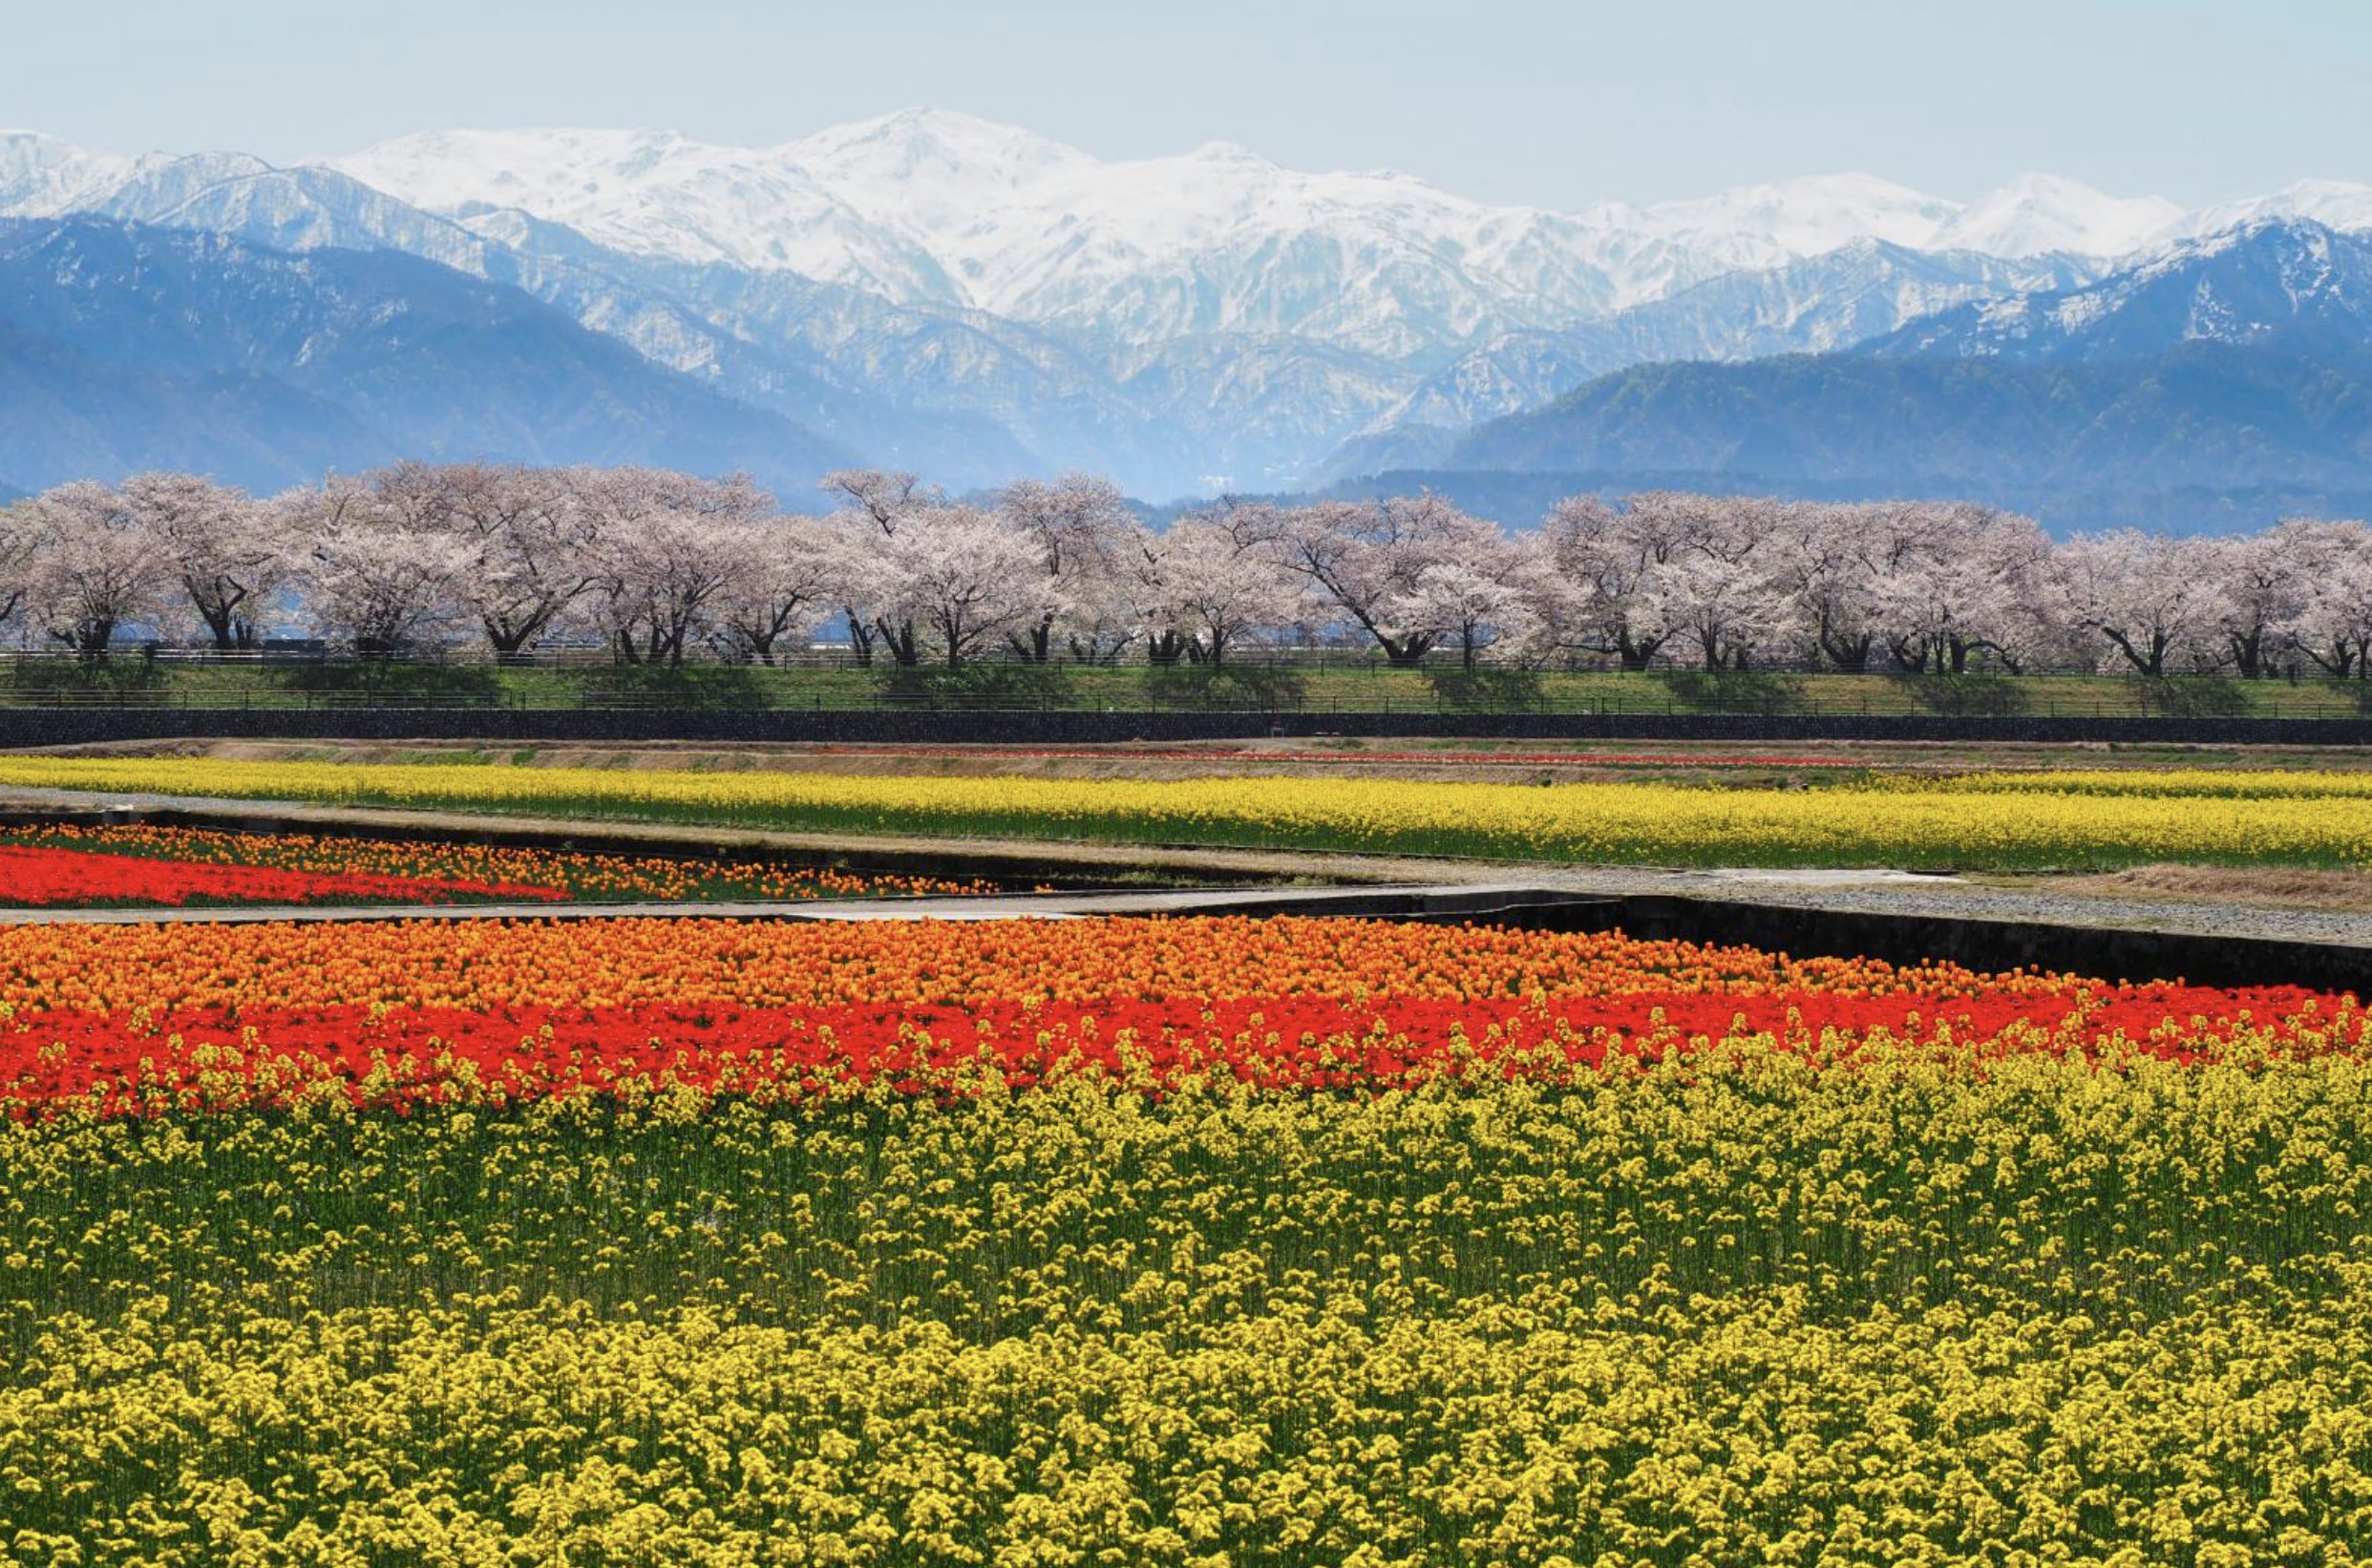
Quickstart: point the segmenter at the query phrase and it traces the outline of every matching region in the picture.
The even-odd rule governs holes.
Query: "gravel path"
[[[11,788],[0,792],[0,810],[197,814],[278,831],[371,833],[455,830],[645,852],[741,850],[796,854],[826,853],[885,864],[945,861],[970,871],[992,871],[1000,861],[1024,878],[1037,868],[1082,879],[1145,869],[1218,881],[1291,879],[1380,888],[1517,886],[1594,893],[1710,899],[1780,907],[2099,927],[2372,947],[2372,914],[2190,899],[2120,897],[1995,886],[1889,871],[1704,870],[1118,845],[1056,841],[803,834],[600,820],[479,816],[206,797]],[[878,902],[879,915],[914,916],[932,904],[960,904],[969,918],[983,918],[983,900],[849,901],[836,906],[838,918],[854,918]],[[273,918],[388,918],[390,910],[275,910]],[[702,913],[824,913],[812,905],[700,906]],[[75,918],[156,918],[149,914],[86,910]],[[506,912],[549,917],[557,906],[524,904]],[[604,915],[638,912],[632,905],[598,905]],[[189,911],[190,916],[253,915],[251,911]],[[1,920],[61,918],[30,910]],[[681,913],[681,906],[646,906],[649,913]],[[419,913],[451,916],[456,909],[438,905]],[[1023,912],[1021,901],[994,901]]]

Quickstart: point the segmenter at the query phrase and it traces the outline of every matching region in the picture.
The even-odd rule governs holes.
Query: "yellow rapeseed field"
[[[1745,1040],[1641,1071],[1312,1096],[1191,1084],[1157,1101],[1098,1079],[942,1099],[880,1088],[783,1106],[683,1092],[375,1112],[326,1095],[285,1109],[0,1122],[0,1561],[14,1565],[950,1565],[1180,1568],[1980,1563],[2347,1568],[2372,1539],[2372,1065],[2355,1053],[2283,1057],[2243,1040],[2198,1063],[1872,1048],[1843,1070]]]
[[[875,777],[810,773],[646,772],[476,766],[12,757],[0,759],[0,785],[709,822],[795,830],[942,834],[1333,849],[1612,862],[2009,868],[2096,867],[2157,860],[2353,867],[2372,861],[2372,817],[2362,775],[2304,773],[2008,773],[1817,789],[1684,788],[1654,784],[1589,783],[1556,787],[1284,777],[1162,781]]]

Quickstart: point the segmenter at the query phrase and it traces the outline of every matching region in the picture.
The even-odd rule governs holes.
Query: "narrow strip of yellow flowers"
[[[334,1099],[286,1112],[0,1125],[0,1560],[21,1565],[601,1564],[1336,1565],[2358,1563],[2372,1536],[2372,1064],[2346,1053],[2278,1059],[2246,1041],[2204,1064],[1878,1049],[1826,1070],[1750,1039],[1635,1075],[1450,1085],[1360,1098],[1191,1088],[1158,1103],[1091,1081],[948,1101],[878,1091],[788,1109],[685,1096],[363,1112]]]
[[[2244,799],[2291,798],[2372,799],[2372,769],[2355,770],[2128,769],[2012,771],[1922,778],[1910,776],[1887,780],[1888,786],[1959,794],[2071,794],[2164,797],[2190,796]]]
[[[2372,862],[2372,817],[2350,775],[2298,775],[2313,782],[2290,787],[2287,775],[2168,775],[2154,795],[2118,774],[2018,774],[1855,790],[1687,789],[1630,783],[1554,787],[1268,777],[1156,782],[679,773],[461,766],[15,757],[0,759],[0,784],[710,822],[799,830],[928,833],[1300,847],[1623,862],[2003,867],[2093,866],[2160,860],[2351,866]]]

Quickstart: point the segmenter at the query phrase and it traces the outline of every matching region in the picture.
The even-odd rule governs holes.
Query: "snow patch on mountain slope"
[[[2217,234],[2274,220],[2307,220],[2340,232],[2372,232],[2372,185],[2334,180],[2311,180],[2298,181],[2269,195],[2204,207],[2184,215],[2167,227],[2166,240],[2183,240]]]
[[[1764,267],[1831,251],[1859,240],[1874,240],[1908,246],[1926,246],[1957,212],[1953,203],[1869,175],[1842,174],[1742,187],[1699,200],[1665,202],[1636,211],[1639,226],[1667,241],[1721,261],[1729,268]]]
[[[100,197],[134,172],[140,160],[116,155],[95,152],[53,137],[31,131],[0,131],[0,215],[45,217],[76,210],[95,198]]]
[[[486,209],[514,208],[576,230],[605,246],[632,255],[794,272],[819,281],[866,287],[901,302],[956,299],[957,293],[930,253],[851,207],[794,161],[771,152],[705,145],[673,132],[573,129],[541,131],[448,131],[407,136],[328,166],[431,211],[465,218]]]
[[[2179,206],[2161,198],[2115,199],[2079,181],[2031,171],[2015,177],[1956,213],[1922,248],[1965,250],[2014,258],[2061,253],[2117,257],[2142,248],[2162,238],[2183,215]]]
[[[672,133],[580,130],[423,133],[335,160],[334,167],[424,207],[463,217],[511,207],[628,253],[799,274],[870,289],[902,305],[968,307],[1032,323],[1088,341],[1139,346],[1203,334],[1304,335],[1356,350],[1445,363],[1457,352],[1511,332],[1570,328],[1734,270],[1771,267],[1868,241],[1931,248],[1956,223],[2017,255],[2114,246],[2164,215],[2155,202],[2121,202],[2071,182],[2030,179],[1970,208],[1859,173],[1770,182],[1699,200],[1636,206],[1611,201],[1571,213],[1478,203],[1401,174],[1296,172],[1234,144],[1213,143],[1179,156],[1109,162],[1048,138],[964,115],[915,109],[760,150],[704,145]]]

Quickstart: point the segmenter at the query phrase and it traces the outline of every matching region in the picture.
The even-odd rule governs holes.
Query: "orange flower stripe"
[[[1981,990],[2051,995],[2080,983],[2070,977],[2026,972],[1989,976],[1949,963],[1900,968],[1872,959],[1807,958],[1620,936],[1306,919],[1041,922],[755,922],[688,917],[683,919],[230,925],[30,926],[0,932],[0,1005],[17,1011],[366,1006],[480,1009],[545,1006],[598,1006],[713,1001],[761,1007],[861,1003],[884,1006],[1290,994],[1451,1002],[1646,993],[1960,995]]]
[[[1999,1053],[2142,1051],[2184,1063],[2232,1049],[2322,1053],[2372,1045],[2372,1028],[2354,1001],[2288,987],[2108,986],[2069,975],[1815,958],[1624,937],[1295,919],[778,923],[685,920],[22,927],[0,933],[0,1098],[16,1115],[75,1102],[108,1112],[282,1099],[328,1080],[362,1100],[620,1091],[669,1082],[702,1091],[795,1095],[837,1084],[925,1090],[980,1068],[1021,1089],[1074,1071],[1170,1083],[1214,1071],[1270,1088],[1390,1088],[1489,1061],[1504,1071],[1589,1070],[1726,1040],[1823,1058],[1885,1040]]]

